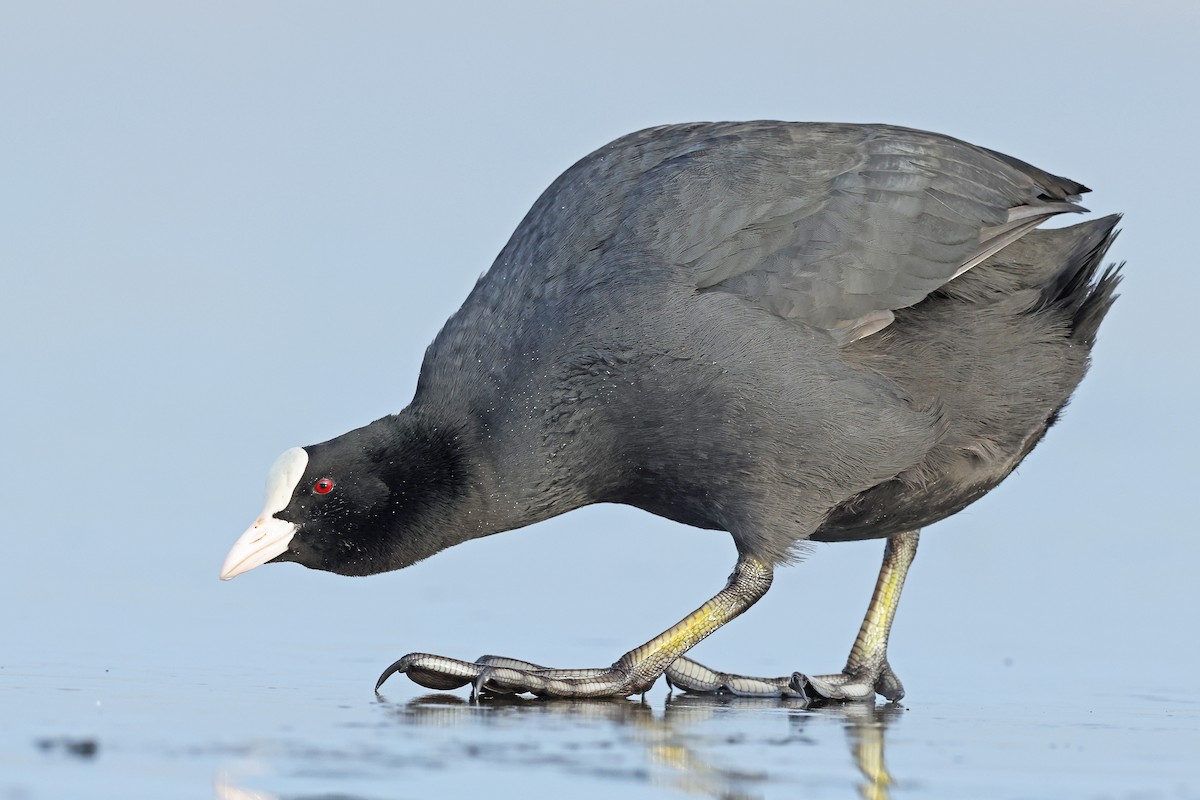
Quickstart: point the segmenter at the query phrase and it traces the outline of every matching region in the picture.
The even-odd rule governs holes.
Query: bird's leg
[[[540,696],[575,698],[625,696],[641,693],[649,689],[666,668],[686,651],[730,620],[741,614],[765,594],[771,584],[773,573],[771,566],[743,555],[739,560],[725,588],[683,620],[645,644],[625,654],[609,668],[572,670],[544,669],[528,662],[491,656],[469,662],[423,653],[409,654],[393,664],[380,676],[376,689],[392,674],[403,673],[426,688],[447,689],[473,684],[477,691],[496,693],[530,693]]]
[[[689,692],[758,695],[803,696],[836,700],[860,700],[873,698],[876,692],[890,700],[899,700],[904,694],[903,686],[888,664],[886,651],[888,638],[907,572],[915,556],[920,531],[912,531],[894,535],[888,539],[880,572],[871,601],[845,667],[840,674],[809,676],[798,672],[788,676],[773,678],[752,677],[719,672],[686,658],[679,658],[665,672],[668,682],[673,686]]]
[[[888,539],[880,572],[870,604],[843,671],[838,675],[807,676],[798,672],[792,675],[790,685],[796,691],[833,700],[871,699],[876,692],[889,700],[900,700],[904,694],[903,685],[893,672],[887,660],[888,639],[908,570],[915,556],[919,539],[919,530],[893,535]]]

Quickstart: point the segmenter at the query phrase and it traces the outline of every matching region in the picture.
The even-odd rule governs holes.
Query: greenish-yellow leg
[[[804,696],[834,700],[870,700],[877,693],[890,700],[899,700],[904,693],[902,684],[892,671],[887,659],[887,643],[905,579],[917,549],[919,530],[894,535],[888,539],[880,572],[870,604],[843,671],[837,674],[810,676],[797,672],[789,676],[774,678],[754,677],[718,672],[687,658],[678,658],[666,671],[667,680],[673,686],[689,692],[749,695],[773,695]]]
[[[437,689],[450,689],[472,684],[477,691],[492,693],[530,693],[541,696],[574,698],[624,696],[645,692],[672,662],[722,625],[741,614],[765,594],[771,584],[773,573],[771,566],[744,556],[739,561],[725,588],[680,622],[645,644],[625,654],[609,668],[569,670],[547,669],[520,660],[489,656],[470,662],[424,653],[408,654],[393,664],[380,676],[376,689],[394,673],[403,673],[422,686]]]

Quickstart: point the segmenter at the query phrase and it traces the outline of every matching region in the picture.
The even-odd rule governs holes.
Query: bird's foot
[[[663,673],[670,688],[697,694],[729,694],[741,696],[764,697],[777,696],[799,697],[803,695],[790,686],[791,677],[768,678],[747,676],[716,671],[686,657],[678,657]]]
[[[874,700],[876,693],[891,701],[899,701],[904,695],[904,687],[885,660],[879,667],[871,668],[865,667],[834,674],[812,676],[797,672],[792,674],[789,684],[792,689],[810,698],[844,702]]]
[[[389,666],[377,680],[376,691],[393,674],[404,673],[414,682],[427,688],[445,690],[471,685],[474,695],[491,695],[528,693],[541,697],[580,698],[625,697],[647,691],[654,681],[638,681],[626,670],[618,665],[608,668],[578,669],[549,669],[533,663],[499,656],[483,656],[473,663],[426,653],[411,653]]]
[[[753,696],[805,697],[811,700],[840,702],[870,700],[878,693],[889,700],[898,700],[905,694],[902,685],[885,660],[878,669],[860,668],[851,672],[814,676],[797,672],[788,677],[769,678],[746,676],[716,671],[685,657],[679,657],[664,673],[670,686],[690,693]]]
[[[609,668],[572,670],[548,669],[528,662],[486,655],[472,663],[424,653],[406,655],[386,669],[377,681],[376,690],[393,674],[403,673],[422,686],[435,689],[451,689],[471,684],[476,694],[510,694],[529,693],[541,697],[579,698],[626,697],[649,690],[665,669],[692,646],[744,611],[765,594],[771,583],[773,573],[770,565],[742,555],[724,588],[681,621],[644,644],[626,653]]]

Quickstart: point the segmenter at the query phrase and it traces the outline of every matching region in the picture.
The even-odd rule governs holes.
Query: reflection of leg
[[[899,534],[888,539],[883,561],[872,599],[844,670],[839,674],[812,676],[795,673],[791,676],[776,678],[753,677],[717,672],[687,658],[680,658],[666,670],[666,678],[671,685],[685,691],[702,693],[723,692],[744,695],[804,695],[836,700],[871,699],[876,692],[893,701],[903,696],[903,687],[888,665],[886,651],[888,637],[908,568],[915,556],[919,535],[918,530]]]
[[[886,733],[889,721],[895,718],[902,707],[891,705],[877,708],[872,704],[849,704],[841,707],[848,711],[846,731],[853,758],[864,780],[859,787],[859,794],[866,800],[888,800],[894,780],[887,769],[885,758]]]
[[[884,733],[881,726],[871,725],[856,730],[852,728],[852,750],[855,762],[865,781],[860,787],[860,794],[867,800],[888,800],[893,781],[887,770],[884,758]]]
[[[472,684],[480,691],[496,693],[514,693],[529,692],[539,696],[576,697],[626,696],[643,692],[652,686],[664,669],[694,645],[748,608],[765,594],[771,583],[773,573],[771,567],[754,559],[742,556],[725,588],[682,621],[645,644],[627,653],[609,668],[574,670],[546,670],[525,662],[497,657],[486,657],[474,663],[423,653],[409,654],[393,664],[380,676],[376,689],[392,674],[401,672],[427,688],[446,689]]]

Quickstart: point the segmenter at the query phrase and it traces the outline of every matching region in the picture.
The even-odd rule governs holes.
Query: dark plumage
[[[1088,355],[1118,280],[1116,268],[1097,274],[1119,218],[1112,216],[1062,229],[1032,230],[1052,215],[1074,211],[1083,186],[1002,155],[940,135],[887,126],[752,122],[664,126],[626,136],[585,157],[550,186],[428,349],[415,396],[407,409],[330,441],[287,453],[274,472],[265,513],[229,555],[224,578],[273,559],[356,576],[402,568],[459,542],[525,525],[593,502],[623,502],[686,524],[730,531],[742,558],[729,586],[729,606],[711,628],[666,633],[604,670],[570,674],[497,659],[478,666],[416,653],[393,667],[428,685],[558,694],[626,694],[642,689],[688,648],[765,593],[773,567],[795,554],[797,543],[907,536],[961,509],[1005,478],[1051,426],[1088,367]],[[867,681],[884,695],[901,691],[880,650],[873,665],[848,663],[841,684]],[[680,658],[671,681],[690,690],[746,688],[721,672],[722,686],[701,685],[695,663]],[[841,697],[800,674],[752,690]],[[314,487],[322,477],[333,480],[328,493]]]

